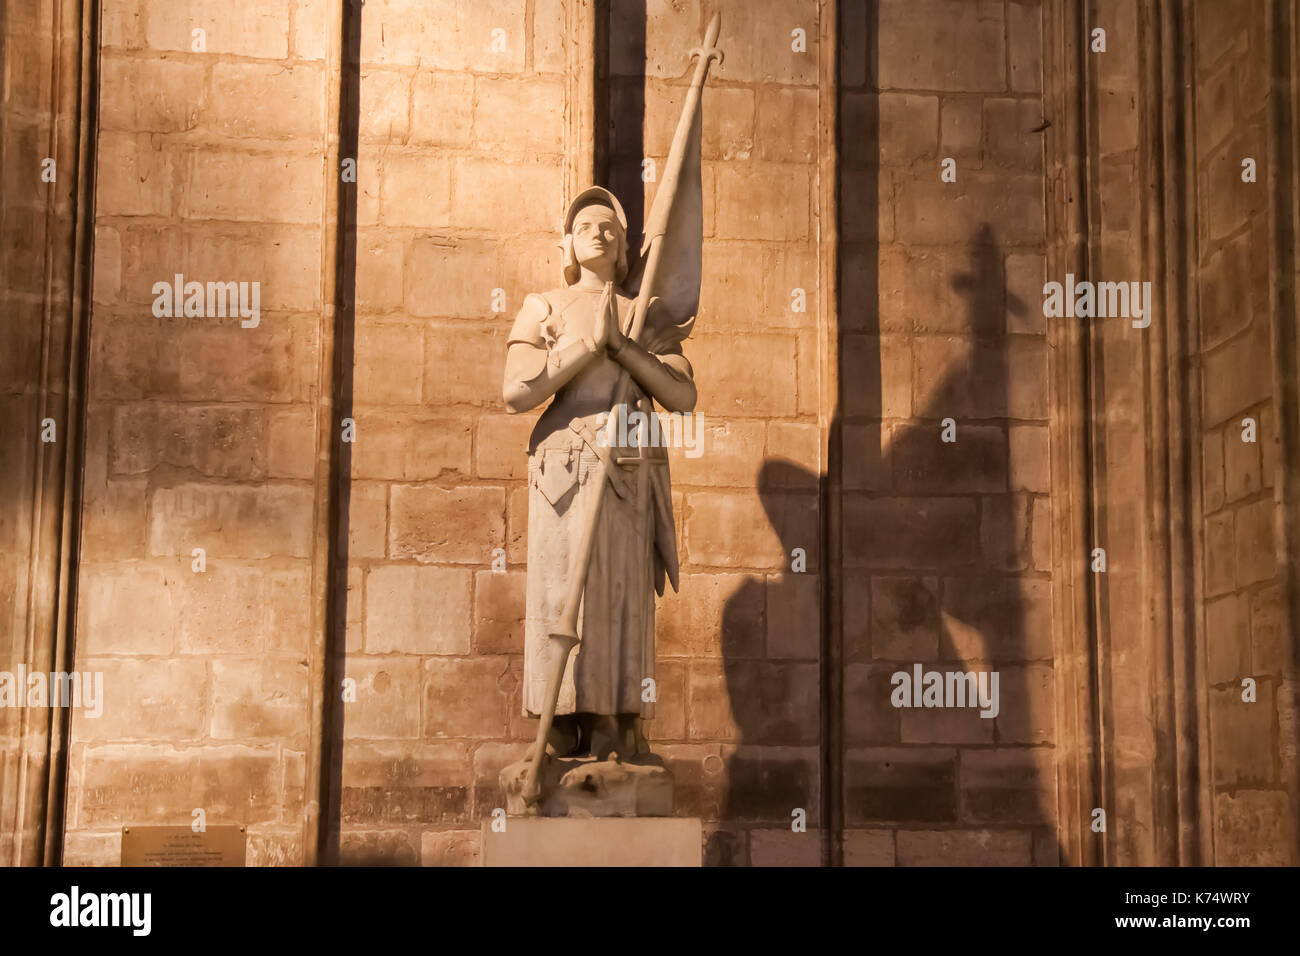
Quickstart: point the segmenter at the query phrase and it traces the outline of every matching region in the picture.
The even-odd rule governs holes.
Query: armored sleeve
[[[534,294],[526,297],[509,336],[502,395],[509,412],[520,412],[533,408],[552,395],[575,375],[595,355],[583,341],[575,341],[562,348],[552,349],[542,326],[551,311],[548,303],[541,297]]]
[[[546,343],[541,328],[543,321],[550,315],[550,306],[542,296],[535,294],[527,294],[514,322],[506,344],[522,343],[545,349]]]

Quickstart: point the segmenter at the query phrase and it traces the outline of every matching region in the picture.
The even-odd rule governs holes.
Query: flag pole
[[[608,467],[602,457],[597,464],[598,482],[588,509],[570,577],[569,588],[561,615],[549,635],[552,649],[545,696],[522,795],[527,806],[536,804],[540,796],[540,769],[558,701],[560,687],[570,654],[579,642],[577,624],[599,516],[609,478]],[[698,109],[702,90],[712,60],[722,61],[723,53],[716,45],[720,27],[720,16],[715,14],[708,25],[703,45],[689,54],[696,58],[695,70],[670,149],[667,166],[647,223],[642,251],[646,253],[646,264],[627,336],[636,342],[641,336],[660,259],[670,213],[684,163],[686,146]],[[610,414],[617,420],[629,397],[631,381],[627,370],[623,368],[614,391],[616,398]]]

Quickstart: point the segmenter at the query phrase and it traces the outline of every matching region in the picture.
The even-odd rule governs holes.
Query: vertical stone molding
[[[1209,818],[1205,771],[1207,754],[1204,633],[1199,624],[1199,577],[1204,562],[1196,532],[1201,506],[1199,455],[1200,385],[1193,362],[1200,333],[1196,286],[1187,280],[1196,273],[1196,227],[1192,58],[1192,33],[1184,5],[1163,3],[1143,5],[1139,25],[1141,181],[1147,183],[1141,253],[1142,280],[1153,282],[1152,323],[1143,337],[1146,385],[1143,427],[1148,436],[1150,517],[1143,619],[1150,626],[1151,658],[1160,680],[1153,684],[1152,717],[1155,747],[1153,814],[1153,863],[1196,865],[1205,862]]]
[[[1083,324],[1054,323],[1048,327],[1050,349],[1052,498],[1056,504],[1052,529],[1053,623],[1054,659],[1061,691],[1056,700],[1056,722],[1060,736],[1057,771],[1062,863],[1075,865],[1099,863],[1103,841],[1089,837],[1088,825],[1101,793],[1098,698],[1098,648],[1094,639],[1097,611],[1095,583],[1085,557],[1090,553],[1095,519],[1092,484],[1094,437],[1088,338]],[[1087,33],[1083,2],[1056,0],[1045,5],[1044,42],[1045,111],[1052,122],[1046,132],[1046,182],[1047,276],[1090,275],[1088,154],[1090,98],[1096,98],[1086,76]]]
[[[1053,331],[1053,488],[1058,501],[1055,633],[1057,666],[1078,670],[1057,710],[1066,743],[1061,756],[1063,850],[1077,862],[1196,865],[1288,862],[1294,858],[1295,726],[1291,686],[1295,638],[1285,624],[1295,599],[1288,544],[1296,513],[1288,483],[1294,473],[1294,184],[1291,147],[1293,12],[1289,3],[1254,2],[1232,13],[1218,3],[1049,2],[1048,77],[1052,108],[1049,148],[1049,279],[1152,282],[1151,323],[1140,329],[1125,317],[1056,319]],[[1088,826],[1095,808],[1106,811],[1106,832]],[[1105,549],[1106,572],[1093,570],[1095,549]],[[1106,31],[1106,51],[1097,48],[1097,29]]]
[[[1275,500],[1279,509],[1276,548],[1281,592],[1265,592],[1262,602],[1252,601],[1252,635],[1268,636],[1270,623],[1278,637],[1289,634],[1289,639],[1269,642],[1280,679],[1278,688],[1279,766],[1290,827],[1290,864],[1300,861],[1300,335],[1296,283],[1300,260],[1300,118],[1297,114],[1297,97],[1300,93],[1300,4],[1294,0],[1268,0],[1264,36],[1267,40],[1269,161],[1269,273],[1272,279],[1269,304],[1275,390],[1271,409],[1276,428],[1262,440],[1276,443],[1262,448],[1264,466],[1276,461]],[[1257,630],[1255,614],[1261,617]]]
[[[0,510],[0,671],[72,671],[80,526],[82,447],[92,258],[98,41],[97,3],[79,0],[36,0],[0,6],[0,58],[6,79],[0,114],[0,167],[6,172],[0,200],[0,411],[6,437],[0,447],[0,474],[5,485]],[[62,859],[69,709],[53,706],[0,709],[0,864],[55,864]]]

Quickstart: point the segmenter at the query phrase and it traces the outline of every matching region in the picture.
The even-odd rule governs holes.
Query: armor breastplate
[[[601,427],[615,400],[615,390],[623,370],[617,361],[603,355],[594,360],[557,392],[535,427],[530,445],[531,451],[540,448],[579,447],[581,443],[568,426],[576,418],[582,418],[593,430]],[[553,350],[558,350],[591,335],[595,320],[595,310],[600,298],[600,293],[570,288],[541,294],[552,310],[543,324],[544,331],[554,338]],[[652,413],[653,403],[633,382],[628,403],[629,409]],[[621,323],[625,325],[634,301],[621,295],[617,299]],[[651,457],[665,457],[664,449],[649,450]]]

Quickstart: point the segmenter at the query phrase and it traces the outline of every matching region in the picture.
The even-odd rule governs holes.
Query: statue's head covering
[[[584,190],[576,196],[570,204],[564,220],[564,229],[565,235],[571,233],[573,220],[578,212],[583,208],[590,205],[602,205],[610,207],[614,212],[620,224],[626,233],[627,223],[625,211],[613,193],[603,187],[593,186]]]
[[[572,228],[574,219],[580,210],[590,205],[601,205],[612,209],[621,228],[615,272],[616,283],[621,284],[628,273],[627,242],[627,221],[624,209],[613,193],[603,187],[592,186],[579,193],[569,205],[564,221],[564,235],[561,245],[563,252],[563,273],[566,284],[571,285],[577,282],[581,274],[580,267],[573,252],[572,239]]]

